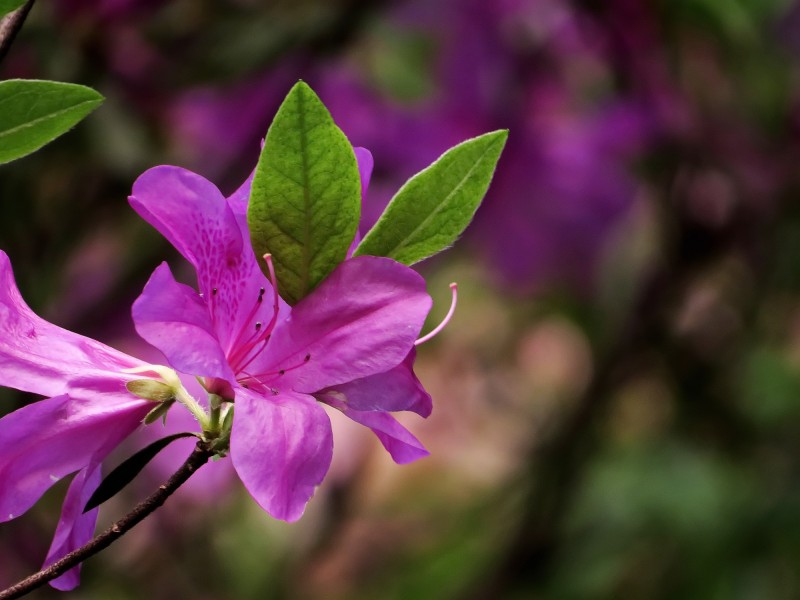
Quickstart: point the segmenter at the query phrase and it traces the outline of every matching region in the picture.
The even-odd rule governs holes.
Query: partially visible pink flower
[[[282,301],[260,269],[249,241],[245,214],[249,192],[249,182],[227,200],[212,183],[195,174],[176,167],[159,166],[146,172],[135,182],[130,204],[168,239],[197,270],[199,292],[176,281],[166,263],[158,267],[132,309],[138,334],[162,351],[175,369],[205,378],[210,389],[235,403],[230,453],[235,470],[258,503],[274,517],[289,521],[297,520],[328,469],[333,452],[330,419],[318,401],[325,402],[372,429],[396,461],[404,463],[428,454],[420,443],[390,415],[389,411],[410,410],[425,416],[430,413],[430,397],[413,374],[414,345],[432,302],[418,273],[390,259],[364,256],[345,260],[308,296],[291,308]],[[359,152],[363,180],[368,174],[364,152]]]
[[[0,418],[0,523],[18,517],[30,508],[46,490],[62,478],[77,471],[67,493],[53,542],[46,560],[47,565],[87,542],[93,535],[98,509],[83,513],[83,508],[100,481],[100,464],[109,453],[138,426],[153,404],[127,392],[126,382],[143,377],[122,372],[128,369],[145,367],[144,363],[91,339],[69,332],[43,320],[33,313],[23,300],[16,286],[8,257],[0,250],[0,384],[47,397]],[[66,590],[77,587],[80,567],[76,567],[50,583],[56,588]]]

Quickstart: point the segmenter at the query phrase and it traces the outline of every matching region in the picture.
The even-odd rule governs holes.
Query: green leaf
[[[0,18],[16,10],[22,6],[25,2],[25,0],[0,0]]]
[[[134,479],[137,474],[160,452],[170,444],[179,439],[193,436],[195,434],[186,432],[168,436],[150,444],[127,459],[106,476],[89,499],[83,511],[85,513],[100,505],[115,495]]]
[[[252,243],[257,255],[272,253],[280,294],[290,304],[295,304],[310,292],[344,259],[357,230],[360,214],[360,177],[353,149],[343,132],[335,125],[327,109],[307,84],[299,82],[289,92],[268,131],[252,184],[248,213],[248,221]]]
[[[93,89],[75,84],[36,80],[8,80],[0,82],[0,164],[6,163],[31,153],[70,129],[103,102],[103,97]]]
[[[369,231],[355,251],[355,255],[387,256],[409,266],[439,252],[450,246],[469,224],[487,190],[508,135],[508,130],[498,130],[466,141],[449,150],[431,165],[407,181],[394,197],[374,227]]]

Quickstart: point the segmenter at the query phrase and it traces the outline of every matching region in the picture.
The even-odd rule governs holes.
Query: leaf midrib
[[[396,255],[401,250],[408,246],[409,241],[421,230],[436,216],[441,212],[451,197],[459,191],[470,177],[486,155],[494,147],[494,142],[487,146],[465,175],[459,182],[445,197],[427,217],[421,221],[419,225],[411,232],[397,245],[390,250],[386,255]]]
[[[84,105],[99,102],[101,101],[97,99],[95,100],[87,100],[71,106],[48,114],[33,120],[21,124],[6,130],[0,132],[0,139],[36,125],[39,123],[56,118],[61,115],[76,109]]]
[[[310,274],[310,267],[311,259],[310,252],[311,230],[310,226],[311,214],[310,186],[308,169],[307,142],[307,132],[305,126],[304,99],[304,94],[299,92],[298,97],[299,121],[301,134],[300,138],[303,178],[303,193],[305,217],[303,220],[303,271],[301,275],[301,289],[300,298],[304,297],[308,289],[308,285]]]

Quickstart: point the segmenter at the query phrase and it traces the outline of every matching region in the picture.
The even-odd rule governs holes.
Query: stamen
[[[279,307],[279,297],[277,287],[277,281],[270,253],[264,255],[273,289],[273,316],[265,329],[260,321],[255,323],[255,331],[246,339],[242,341],[244,330],[239,334],[233,347],[237,349],[229,359],[230,364],[234,367],[235,372],[242,373],[255,359],[265,347],[277,322]],[[249,323],[262,303],[265,290],[262,286],[257,302],[245,323]]]
[[[263,297],[265,293],[265,289],[261,286],[257,299],[243,323],[239,332],[234,339],[230,342],[228,353],[234,352],[229,357],[229,362],[235,366],[237,362],[245,358],[247,354],[260,339],[261,321],[255,322],[255,334],[250,329],[250,324],[256,316],[263,301]],[[249,337],[245,338],[249,333]]]
[[[280,370],[261,373],[255,375],[247,374],[246,378],[240,381],[252,380],[257,381],[261,381],[262,378],[267,378],[275,376],[283,376],[288,372],[299,368],[303,366],[311,360],[311,354],[307,353],[304,357],[301,363],[279,369]]]
[[[270,334],[266,335],[263,339],[259,339],[258,334],[259,328],[257,328],[257,332],[253,339],[249,340],[247,344],[243,347],[243,351],[237,353],[237,357],[240,356],[240,362],[246,360],[243,364],[234,369],[235,372],[243,372],[252,363],[266,346],[270,338]],[[231,360],[231,364],[236,364],[232,358]],[[258,349],[250,355],[254,348]]]
[[[450,288],[452,292],[451,307],[441,323],[433,330],[424,336],[415,341],[415,346],[421,345],[434,337],[441,332],[453,316],[457,302],[457,283],[450,283]]]
[[[279,296],[277,280],[272,259],[272,255],[270,253],[266,253],[263,257],[267,264],[271,283],[273,288],[273,316],[266,330],[267,334],[271,333],[277,321],[279,309]]]
[[[270,339],[272,331],[277,323],[280,306],[277,280],[271,254],[264,254],[264,259],[267,263],[269,276],[273,289],[273,315],[265,328],[262,321],[255,322],[253,327],[252,322],[263,302],[263,298],[266,291],[264,287],[260,288],[258,297],[235,340],[231,344],[229,352],[233,352],[228,359],[235,373],[248,375],[245,370],[260,354]]]

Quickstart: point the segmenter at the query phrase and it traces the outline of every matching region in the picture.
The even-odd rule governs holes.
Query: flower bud
[[[150,379],[132,380],[126,384],[127,390],[138,397],[155,402],[163,403],[171,401],[175,399],[175,392],[172,386],[162,382]]]

